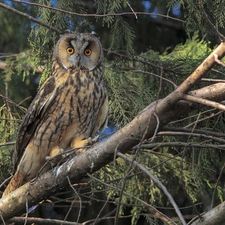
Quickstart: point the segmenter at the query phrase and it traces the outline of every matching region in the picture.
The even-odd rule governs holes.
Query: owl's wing
[[[55,78],[53,77],[49,77],[42,86],[34,99],[29,107],[21,125],[18,135],[16,143],[16,145],[13,157],[14,171],[14,173],[18,165],[26,147],[31,139],[36,129],[43,117],[43,115],[46,111],[54,99],[56,94],[55,82]]]
[[[98,115],[95,128],[93,129],[92,133],[92,137],[94,137],[94,135],[95,135],[97,131],[101,131],[105,129],[107,125],[108,121],[108,96],[106,95],[102,105],[101,105]]]

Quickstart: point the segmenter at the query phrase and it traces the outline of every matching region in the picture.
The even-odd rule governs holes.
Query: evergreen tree
[[[0,30],[2,30],[0,42],[1,55],[0,92],[0,149],[0,184],[9,176],[11,166],[10,162],[17,130],[28,103],[22,106],[21,101],[33,94],[39,80],[41,85],[49,75],[52,51],[61,31],[69,29],[79,32],[89,32],[93,30],[99,35],[105,49],[105,77],[110,98],[110,127],[119,129],[129,123],[136,116],[140,116],[141,111],[152,102],[159,102],[177,88],[198,66],[212,51],[215,45],[219,44],[224,32],[224,7],[225,1],[192,1],[173,0],[161,1],[128,1],[115,0],[76,1],[66,0],[50,1],[38,0],[38,4],[24,3],[13,3],[10,7],[40,20],[42,24],[32,22],[27,18],[19,17],[15,12],[11,14],[6,10],[6,3],[0,3]],[[137,145],[130,148],[127,157],[132,158],[131,162],[121,156],[89,176],[88,183],[77,185],[76,190],[72,185],[68,193],[59,193],[50,197],[51,203],[39,207],[36,212],[46,207],[50,207],[54,204],[63,203],[65,210],[60,212],[55,208],[50,212],[55,214],[57,218],[81,222],[102,217],[107,220],[120,224],[158,224],[167,223],[182,224],[161,186],[156,184],[138,165],[142,165],[165,186],[175,200],[183,215],[188,220],[224,201],[223,182],[224,160],[225,156],[223,151],[224,137],[224,113],[217,108],[198,107],[193,103],[193,109],[187,116],[184,112],[164,127],[160,123],[153,136],[146,139],[144,135],[138,139]],[[195,85],[193,90],[202,88],[218,82],[223,82],[224,68],[219,64],[212,69]],[[112,218],[103,215],[102,211],[109,214]],[[18,23],[26,29],[18,29]],[[5,57],[13,53],[17,56]],[[44,217],[42,213],[37,216]],[[128,136],[127,142],[131,141]]]

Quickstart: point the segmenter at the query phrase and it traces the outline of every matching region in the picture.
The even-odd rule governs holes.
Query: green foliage
[[[133,41],[135,36],[133,31],[129,24],[120,17],[121,18],[116,19],[116,21],[113,25],[111,30],[112,36],[111,44],[109,48],[109,51],[116,50],[123,50],[124,46],[126,47],[125,52],[129,57],[133,56],[134,54]]]
[[[212,35],[216,38],[218,38],[216,34],[216,31],[212,29],[211,25],[209,23],[206,19],[207,16],[209,20],[210,20],[217,30],[218,29],[222,34],[225,31],[224,26],[225,14],[223,9],[225,5],[225,2],[220,0],[211,1],[209,0],[203,0],[199,1],[187,0],[188,1],[179,0],[177,1],[173,0],[168,2],[168,7],[172,7],[175,3],[178,3],[181,10],[183,10],[186,23],[185,25],[186,27],[186,31],[189,35],[193,34],[197,30],[201,32],[202,37],[207,37],[207,39],[212,39]]]
[[[111,1],[109,0],[95,0],[95,4],[97,7],[96,13],[99,14],[114,14],[118,12],[118,10],[122,8],[122,2],[124,1],[120,0]],[[109,27],[111,26],[114,20],[114,16],[106,16],[108,17],[103,17],[102,22],[104,26],[105,22],[108,26]]]
[[[14,147],[13,143],[9,145],[7,143],[16,141],[15,140],[15,138],[17,133],[18,125],[20,121],[21,120],[15,119],[19,117],[17,115],[11,111],[10,106],[11,104],[15,105],[14,104],[13,102],[8,102],[8,100],[4,98],[4,103],[0,108],[0,144],[3,146],[0,146],[0,183],[1,183],[10,175],[12,168],[12,160],[11,160]],[[18,107],[20,106],[15,106]]]
[[[102,181],[106,183],[106,185],[99,185],[98,188],[105,190],[112,201],[119,205],[119,200],[122,194],[122,199],[120,203],[120,215],[124,215],[125,209],[130,208],[130,211],[133,216],[132,221],[132,225],[136,225],[142,213],[146,211],[146,206],[139,201],[139,199],[157,208],[158,207],[170,208],[170,205],[165,197],[165,195],[162,191],[151,179],[135,166],[132,166],[129,171],[128,169],[130,165],[122,159],[117,159],[115,163],[111,163],[110,165],[94,174]],[[156,154],[152,151],[150,155],[148,151],[140,151],[140,152],[135,160],[144,166],[160,180],[168,189],[171,194],[175,196],[180,190],[182,185],[188,193],[195,203],[196,200],[196,195],[199,191],[198,187],[195,184],[190,166],[186,161],[179,156],[175,157],[171,154]],[[155,219],[151,216],[148,220],[157,224]],[[111,187],[107,187],[109,183]],[[167,179],[169,175],[170,179]],[[121,192],[123,189],[123,195]]]
[[[134,61],[125,60],[115,61],[115,64],[106,63],[106,79],[109,87],[111,115],[114,121],[119,121],[118,127],[125,124],[135,115],[149,103],[157,99],[160,82],[160,76],[153,76],[163,74],[162,77],[167,79],[178,85],[205,59],[212,50],[207,42],[199,39],[197,33],[191,39],[187,40],[185,44],[181,44],[175,47],[171,53],[166,52],[160,55],[151,50],[142,54]],[[140,151],[136,160],[150,171],[167,187],[169,192],[174,196],[179,192],[185,192],[185,195],[189,202],[196,203],[201,200],[201,196],[208,195],[210,200],[215,187],[216,189],[216,201],[223,201],[224,195],[222,188],[223,179],[216,186],[218,174],[223,164],[224,157],[221,151],[204,148],[200,148],[188,146],[189,144],[202,142],[199,138],[192,138],[173,136],[154,140],[158,146],[148,149],[144,146]],[[137,224],[141,214],[147,209],[135,198],[144,200],[144,201],[157,207],[170,207],[169,201],[165,198],[165,194],[141,171],[134,167],[127,172],[129,165],[121,159],[117,159],[115,164],[113,163],[95,174],[107,185],[100,185],[103,190],[106,190],[107,194],[112,201],[118,204],[125,181],[124,193],[120,203],[120,213],[122,216],[128,207],[133,216],[131,224]],[[215,124],[215,120],[222,119],[220,115],[213,120],[206,119],[201,123],[197,124],[196,128],[222,131],[221,123]],[[185,126],[191,123],[195,124],[197,116],[194,112],[191,118],[187,118],[171,125],[181,127]],[[174,89],[170,82],[163,80],[160,96],[166,96]],[[187,146],[159,147],[162,142],[166,143],[175,142],[180,142],[187,143]],[[207,78],[219,78],[220,74],[213,71],[207,74]],[[149,218],[150,224],[157,224],[152,217]],[[204,143],[211,144],[216,144],[213,140],[208,140]],[[207,118],[211,112],[201,115]],[[114,185],[115,188],[108,188],[107,184]],[[138,74],[133,72],[138,70]]]
[[[190,37],[185,43],[174,46],[175,42],[166,45],[169,47],[165,50],[166,42],[170,43],[169,36],[169,28],[163,29],[166,23],[162,26],[155,26],[154,19],[148,16],[140,16],[137,21],[135,17],[109,16],[97,18],[79,17],[39,7],[34,11],[36,16],[43,22],[49,24],[62,31],[68,29],[84,32],[89,32],[93,29],[102,31],[101,41],[108,44],[108,54],[105,61],[105,77],[110,99],[110,119],[118,128],[125,125],[150,103],[166,96],[188,76],[207,56],[211,51],[212,44],[208,41],[214,32],[205,21],[199,8],[198,1],[166,1],[159,1],[153,0],[149,12],[153,12],[157,8],[161,14],[167,12],[171,16],[171,8],[177,2],[182,11],[180,18],[184,14],[186,21],[185,25]],[[225,158],[223,151],[190,146],[194,143],[209,144],[219,144],[211,139],[202,141],[199,137],[186,137],[176,135],[159,137],[146,144],[155,144],[155,147],[141,146],[135,161],[143,165],[163,183],[175,198],[178,192],[182,192],[189,205],[202,201],[202,196],[206,195],[211,198],[215,188],[215,199],[216,203],[223,201],[224,197],[223,185],[224,177],[217,181]],[[3,51],[10,52],[13,47],[16,52],[21,52],[17,56],[4,61],[8,66],[0,75],[0,89],[2,93],[16,102],[1,97],[0,114],[0,144],[15,140],[18,127],[21,121],[21,115],[24,110],[17,104],[30,94],[27,89],[31,89],[36,94],[36,80],[37,76],[36,72],[40,65],[45,67],[40,79],[40,85],[49,75],[53,48],[59,37],[56,33],[42,26],[35,24],[29,32],[29,42],[31,49],[27,51],[28,45],[21,33],[14,35],[19,36],[18,41],[12,38],[14,34],[11,25],[17,26],[16,20],[0,10],[1,26],[4,25],[0,46],[4,46],[5,41],[10,37],[9,41]],[[169,209],[171,205],[162,190],[139,169],[121,159],[117,159],[112,163],[94,174],[106,185],[92,180],[93,192],[106,192],[108,200],[119,206],[119,215],[125,215],[127,210],[133,216],[131,220],[132,225],[137,224],[144,217],[148,224],[159,224],[157,217],[149,213],[146,207],[142,205],[140,199],[157,208],[164,207],[166,212],[173,214]],[[88,8],[84,1],[58,0],[57,7],[66,10],[82,13],[86,13],[92,10],[98,14],[113,14],[130,9],[125,1],[95,0],[94,8]],[[203,112],[199,114],[191,113],[190,117],[170,124],[169,127],[187,127],[224,132],[224,116],[221,112],[215,119],[210,117],[216,110]],[[224,25],[224,7],[218,6],[222,1],[202,1],[210,19],[215,23],[216,27],[223,31]],[[9,175],[11,168],[11,158],[13,146],[3,146],[0,150],[0,183]],[[214,70],[207,74],[207,78],[219,78],[224,69],[220,68],[220,74]],[[131,5],[139,7],[142,11],[146,10],[141,1],[131,1]],[[161,146],[161,143],[187,143],[187,146]],[[39,3],[51,6],[51,1],[40,0]],[[147,40],[152,39],[158,46],[150,46]],[[13,43],[18,46],[9,47],[9,43]],[[163,20],[155,20],[163,25]],[[204,80],[198,85],[203,87]],[[207,38],[199,38],[204,34]],[[160,53],[153,50],[157,48]],[[173,32],[173,38],[177,36]],[[143,52],[138,54],[134,52]]]
[[[30,21],[18,15],[12,13],[4,9],[0,8],[0,28],[1,32],[0,45],[0,54],[5,53],[18,53],[29,47],[29,45],[27,41],[27,36],[29,35],[30,31]],[[17,4],[12,2],[11,4],[17,9],[22,11],[26,13],[27,12],[32,15],[34,13],[33,10],[29,10],[24,6],[21,4]],[[25,29],[21,29],[21,26],[26,27]]]

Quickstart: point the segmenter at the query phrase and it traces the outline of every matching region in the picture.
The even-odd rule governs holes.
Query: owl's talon
[[[52,165],[53,163],[53,166],[57,164],[60,160],[60,159],[65,157],[66,155],[66,151],[64,149],[60,148],[58,146],[54,148],[50,151],[50,152],[49,156],[46,156],[46,161],[51,163]]]
[[[93,139],[92,137],[92,142],[95,143],[99,140],[99,135],[95,136]]]
[[[52,159],[53,158],[49,156],[45,156],[47,157],[45,158],[47,162],[50,162]]]

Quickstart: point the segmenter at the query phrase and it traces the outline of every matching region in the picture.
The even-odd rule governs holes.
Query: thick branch
[[[56,167],[39,177],[35,180],[22,186],[4,198],[0,199],[0,217],[5,220],[6,220],[26,210],[25,209],[35,204],[49,196],[66,187],[69,187],[68,178],[74,183],[79,181],[85,174],[94,172],[112,161],[117,152],[127,153],[130,150],[142,140],[149,138],[156,134],[162,127],[182,115],[183,116],[194,109],[200,109],[201,105],[183,100],[182,101],[182,96],[188,92],[207,71],[215,64],[214,53],[218,54],[218,58],[222,58],[225,54],[225,43],[221,43],[209,57],[198,67],[196,71],[189,76],[178,88],[164,99],[151,104],[147,107],[127,125],[118,131],[104,142],[96,144],[85,152],[69,160],[60,166]],[[196,97],[201,97],[213,101],[221,101],[225,99],[225,83],[220,83],[209,86],[199,90],[194,91]]]
[[[224,202],[219,205],[206,213],[205,214],[200,217],[202,218],[197,217],[197,220],[196,218],[189,222],[188,224],[195,225],[222,225],[225,220],[224,216],[225,210],[225,202]]]
[[[116,152],[128,152],[133,146],[137,145],[140,139],[142,139],[143,135],[147,138],[151,137],[155,132],[155,128],[157,125],[155,114],[155,102],[148,107],[128,124],[104,142],[96,144],[85,152],[69,160],[60,166],[44,174],[33,182],[27,183],[4,198],[0,199],[0,207],[1,217],[6,220],[20,213],[25,211],[26,205],[28,201],[29,207],[62,189],[69,186],[67,177],[69,177],[72,182],[78,182],[87,173],[92,173],[112,161]],[[169,110],[165,113],[158,112],[160,124],[160,127],[175,119],[180,115],[184,115],[195,108],[199,108],[198,104],[185,101],[181,101],[175,105],[173,109]],[[214,84],[217,88],[210,88],[216,92],[208,92],[209,87],[205,87],[205,93],[204,97],[211,100],[216,100],[220,101],[225,98],[225,83],[218,84]],[[196,90],[194,95],[198,96],[198,90]],[[199,93],[203,94],[203,88]]]

